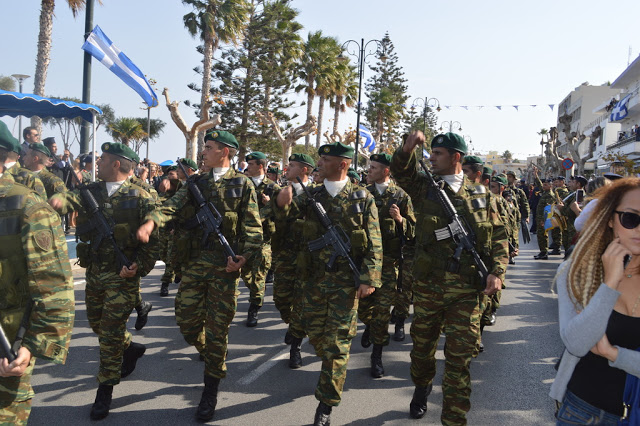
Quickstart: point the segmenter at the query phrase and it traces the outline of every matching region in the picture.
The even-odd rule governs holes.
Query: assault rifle
[[[407,240],[403,230],[402,224],[395,224],[396,228],[396,232],[400,240],[399,256],[398,269],[398,273],[396,285],[396,293],[403,293],[403,272],[404,258],[404,254],[403,250]],[[400,198],[392,198],[389,203],[389,209],[392,204],[396,204],[399,208]]]
[[[329,260],[326,265],[327,270],[331,271],[335,270],[335,262],[338,256],[345,258],[354,274],[355,286],[357,290],[360,284],[360,271],[359,269],[349,254],[351,249],[350,239],[342,228],[333,224],[330,219],[321,203],[315,200],[308,189],[299,177],[296,178],[301,185],[309,200],[309,204],[318,219],[327,232],[321,237],[308,243],[309,250],[313,252],[328,246],[332,246],[332,252]]]
[[[1,352],[0,356],[6,357],[9,363],[13,361],[18,357],[12,348],[10,343],[1,325],[0,326],[0,346]]]
[[[447,266],[447,271],[453,273],[459,273],[460,265],[460,258],[463,250],[469,251],[477,268],[479,276],[482,280],[483,285],[486,285],[486,280],[489,274],[488,270],[474,246],[474,236],[468,223],[459,215],[442,187],[437,184],[429,170],[427,168],[423,160],[420,160],[420,164],[427,178],[429,185],[434,191],[441,206],[450,222],[446,227],[439,229],[435,231],[436,240],[441,241],[450,238],[457,244],[454,254]]]
[[[198,209],[194,218],[187,222],[186,227],[190,229],[194,228],[198,225],[202,227],[203,233],[201,244],[203,248],[207,245],[207,241],[211,233],[215,233],[225,253],[226,257],[231,257],[235,263],[239,260],[222,232],[222,227],[223,219],[220,213],[212,203],[206,201],[195,181],[193,177],[189,177],[179,158],[177,164],[187,178],[186,182],[189,190],[197,205]]]
[[[17,357],[17,352],[22,345],[22,341],[27,330],[33,306],[33,301],[29,300],[16,336],[15,341],[12,347],[1,325],[0,326],[0,357],[4,356],[8,361],[10,363],[14,361]]]

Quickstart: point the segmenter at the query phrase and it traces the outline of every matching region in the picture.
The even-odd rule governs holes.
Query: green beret
[[[485,166],[483,168],[483,175],[487,175],[491,176],[493,173],[493,169],[489,167]]]
[[[34,150],[46,155],[47,157],[51,157],[51,153],[49,149],[44,145],[39,143],[31,143],[29,146],[30,149]]]
[[[478,164],[483,164],[484,162],[477,156],[465,156],[463,160],[463,165]]]
[[[374,161],[383,164],[387,166],[390,166],[391,160],[391,155],[384,153],[380,153],[378,154],[374,154],[370,156],[370,161]]]
[[[280,171],[278,167],[268,167],[267,169],[267,173],[278,174],[280,174]]]
[[[184,158],[180,159],[180,162],[187,167],[193,170],[193,171],[197,171],[198,169],[196,162],[188,158]]]
[[[0,148],[10,151],[19,152],[19,147],[20,143],[16,138],[12,136],[7,126],[4,122],[0,121]],[[15,150],[18,149],[18,151]]]
[[[264,153],[256,151],[257,152],[253,152],[247,155],[245,158],[246,161],[253,160],[266,160],[267,157],[266,156]]]
[[[311,168],[315,168],[316,165],[315,162],[311,156],[307,154],[303,154],[295,153],[297,154],[292,154],[289,158],[289,162],[293,161],[305,164],[311,167]]]
[[[167,167],[167,173],[171,171],[177,171],[178,167],[179,166],[174,165]]]
[[[239,149],[239,145],[235,137],[230,133],[226,131],[221,131],[213,130],[205,135],[205,142],[209,140],[216,141],[221,143],[227,146],[235,149]]]
[[[514,177],[516,177],[516,173],[513,171],[510,170],[506,172],[507,177],[509,175],[510,175]]]
[[[140,163],[140,159],[137,153],[134,152],[134,155],[132,159],[136,164],[139,164]]]
[[[325,144],[319,148],[318,153],[320,156],[325,155],[330,156],[334,156],[348,158],[353,158],[354,152],[354,148],[351,146],[343,144],[339,142],[336,142],[331,144]]]
[[[104,142],[101,147],[103,153],[107,153],[113,155],[132,161],[136,162],[139,158],[135,152],[130,148],[122,143],[110,142]]]
[[[508,182],[506,178],[502,176],[498,175],[499,176],[495,176],[490,180],[493,182],[497,182],[504,186],[508,186]]]
[[[354,169],[350,167],[348,170],[347,176],[350,178],[356,179],[359,183],[361,179],[359,174]]]
[[[432,141],[431,144],[432,149],[438,147],[449,148],[457,151],[463,154],[463,155],[467,153],[467,145],[463,138],[459,135],[454,133],[449,132],[447,133],[435,136]]]

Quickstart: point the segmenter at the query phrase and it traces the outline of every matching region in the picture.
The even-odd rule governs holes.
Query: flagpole
[[[92,182],[96,182],[96,166],[97,162],[96,153],[96,132],[97,128],[96,123],[96,114],[94,111],[93,115],[93,119],[92,122],[93,126],[92,145],[92,154],[91,154],[93,158],[92,177]]]
[[[85,50],[83,60],[83,71],[82,94],[82,102],[86,104],[90,104],[91,80],[91,69],[92,59],[90,54]],[[85,19],[85,30],[84,39],[86,40],[93,28],[93,18],[94,0],[86,0]],[[88,151],[89,131],[88,123],[83,121],[81,126],[80,153],[85,153]]]

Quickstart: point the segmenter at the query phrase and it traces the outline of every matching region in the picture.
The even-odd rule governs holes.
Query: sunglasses
[[[620,223],[624,228],[629,229],[634,229],[640,225],[640,215],[636,214],[637,213],[618,211],[614,211],[615,214],[616,212],[619,216]]]

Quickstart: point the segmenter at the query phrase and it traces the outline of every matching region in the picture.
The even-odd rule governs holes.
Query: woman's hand
[[[618,349],[610,344],[609,340],[605,334],[595,346],[590,350],[595,354],[603,357],[607,359],[612,362],[616,361],[618,354]]]
[[[604,271],[604,283],[612,289],[617,289],[618,286],[624,275],[624,257],[627,255],[632,255],[630,251],[620,243],[620,238],[615,238],[608,246],[602,256],[603,267]]]

